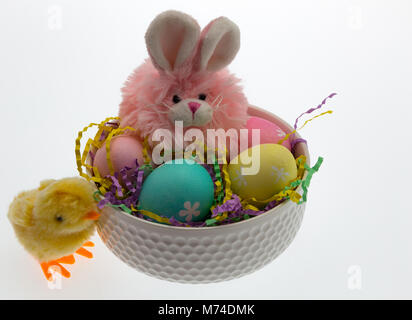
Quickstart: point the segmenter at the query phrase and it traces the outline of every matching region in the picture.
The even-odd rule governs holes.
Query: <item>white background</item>
[[[1,108],[0,207],[0,298],[44,298],[209,299],[343,298],[348,299],[387,298],[412,298],[412,211],[410,199],[412,159],[410,121],[412,115],[411,90],[412,64],[412,5],[410,1],[150,1],[57,1],[2,0],[0,6],[0,104]],[[149,23],[158,13],[172,8],[192,14],[203,26],[216,17],[224,15],[236,22],[241,30],[241,50],[229,68],[243,79],[244,88],[250,102],[275,113],[290,123],[303,111],[317,104],[332,91],[339,94],[326,105],[335,112],[312,122],[300,132],[308,140],[312,161],[322,155],[325,160],[320,172],[313,178],[302,228],[289,248],[272,263],[261,270],[243,278],[223,283],[206,285],[183,285],[153,279],[130,268],[115,257],[96,235],[93,261],[82,259],[71,268],[72,278],[63,280],[61,289],[50,290],[38,266],[16,241],[6,215],[13,196],[21,190],[36,187],[41,179],[76,175],[74,149],[76,132],[89,123],[117,114],[121,87],[130,72],[147,57],[143,36]],[[361,275],[361,287],[353,288],[350,284],[355,275]]]

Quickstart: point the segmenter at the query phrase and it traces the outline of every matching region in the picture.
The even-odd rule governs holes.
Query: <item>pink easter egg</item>
[[[117,136],[111,140],[110,147],[110,158],[115,172],[119,172],[124,167],[136,168],[136,158],[140,167],[144,163],[142,150],[143,150],[142,144],[134,137],[130,136]],[[105,176],[110,174],[106,154],[107,156],[105,143],[96,153],[93,164],[98,169],[101,176]]]
[[[268,143],[272,144],[276,143],[285,137],[286,133],[276,124],[265,119],[258,117],[250,117],[247,122],[246,127],[248,130],[248,149],[257,144],[252,142],[252,129],[260,129],[260,144],[268,144]],[[291,150],[290,141],[286,140],[281,144],[289,150]],[[244,147],[240,152],[244,150]]]

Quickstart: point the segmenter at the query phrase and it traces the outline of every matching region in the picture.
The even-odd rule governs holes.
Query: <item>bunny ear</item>
[[[202,32],[200,39],[199,66],[200,70],[217,71],[228,65],[235,57],[240,47],[240,31],[237,25],[227,18],[225,17],[220,17],[209,23]]]
[[[180,67],[188,58],[192,56],[198,42],[200,33],[200,28],[197,22],[189,15],[176,11],[166,11],[157,16],[150,25],[146,33],[145,38],[148,51],[153,63],[157,69],[165,71],[174,71]]]

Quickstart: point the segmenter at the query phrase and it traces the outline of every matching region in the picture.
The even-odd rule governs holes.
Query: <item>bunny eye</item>
[[[200,94],[199,94],[198,98],[201,100],[206,100],[206,94],[202,94],[204,93]]]
[[[63,222],[64,220],[62,216],[60,215],[56,215],[55,218],[56,221],[59,222]]]
[[[178,95],[174,95],[173,98],[173,102],[176,103],[180,102],[181,100],[181,99]]]

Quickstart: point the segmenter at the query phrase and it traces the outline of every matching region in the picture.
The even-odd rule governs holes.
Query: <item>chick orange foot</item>
[[[75,259],[73,254],[54,260],[40,263],[43,272],[47,280],[51,281],[53,280],[51,272],[49,272],[49,267],[58,267],[54,270],[59,273],[66,278],[70,278],[71,275],[69,271],[60,264],[75,264]],[[93,258],[93,254],[89,251],[82,247],[94,247],[94,243],[90,241],[86,241],[75,253],[76,253],[87,258]]]
[[[89,251],[82,247],[80,248],[75,252],[78,254],[87,258],[93,258],[93,254]]]
[[[93,258],[93,254],[89,251],[84,248],[85,247],[94,247],[94,243],[91,241],[86,241],[81,248],[80,248],[75,252],[78,254],[87,258]]]
[[[49,271],[50,266],[51,267],[58,267],[53,269],[55,270],[55,271],[59,273],[63,276],[67,278],[71,277],[70,276],[70,272],[60,264],[73,264],[75,263],[75,259],[73,255],[73,254],[58,259],[46,262],[44,262],[40,264],[44,274],[47,280],[51,281],[52,279],[52,275]]]

